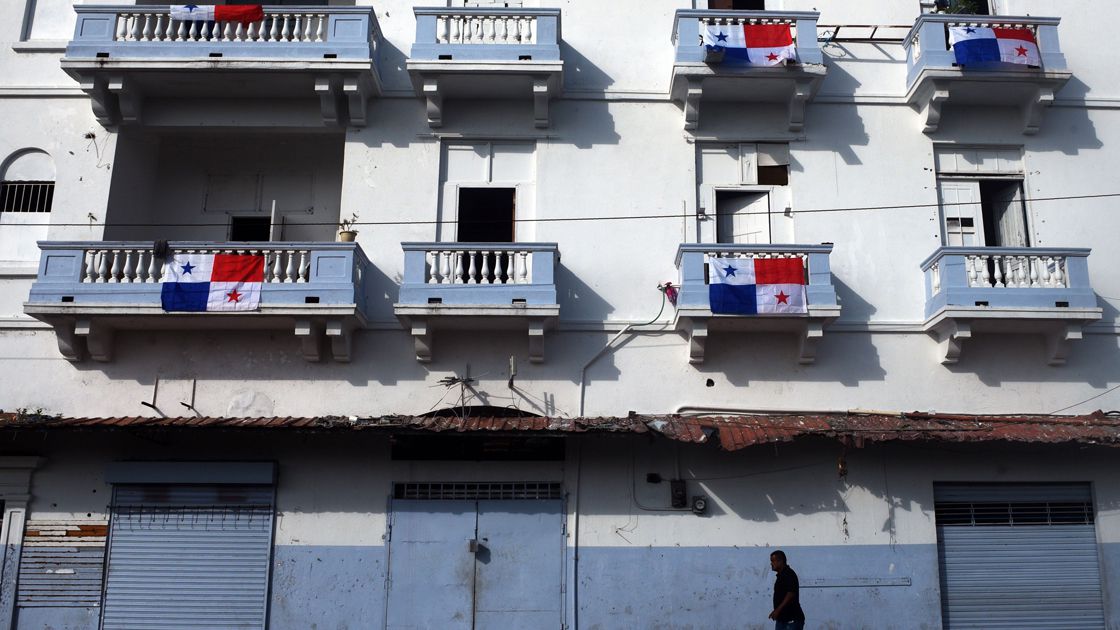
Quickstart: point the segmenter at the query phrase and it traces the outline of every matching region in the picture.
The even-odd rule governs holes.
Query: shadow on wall
[[[564,63],[564,90],[595,91],[604,91],[614,84],[613,78],[570,45],[561,40],[560,45],[560,53]]]
[[[554,103],[552,110],[552,128],[562,135],[562,140],[580,149],[589,149],[597,145],[618,144],[621,138],[617,132],[613,115],[610,110],[610,103],[605,101],[566,100],[560,103]]]
[[[1083,340],[1071,341],[1066,365],[1059,367],[1047,366],[1046,341],[1042,334],[974,334],[972,339],[966,340],[958,363],[942,366],[946,370],[957,373],[973,374],[987,387],[998,387],[1024,383],[1070,383],[1085,384],[1095,388],[1105,388],[1120,381],[1120,350],[1115,341],[1105,344],[1103,336],[1085,333]],[[1054,401],[1054,409],[1073,403],[1094,393],[1090,392],[1081,397],[1071,392],[1069,401]],[[930,339],[931,349],[937,343]]]

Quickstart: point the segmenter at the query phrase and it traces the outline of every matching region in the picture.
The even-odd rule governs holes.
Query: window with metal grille
[[[394,498],[399,499],[428,500],[507,500],[530,499],[561,499],[561,484],[557,482],[411,482],[394,484]]]
[[[939,502],[935,503],[936,524],[940,526],[1021,526],[1091,524],[1095,521],[1091,502],[1074,501],[1070,502],[1043,501],[1041,502]]]
[[[50,212],[53,200],[54,182],[44,181],[5,181],[0,183],[0,212],[25,213],[33,213]]]

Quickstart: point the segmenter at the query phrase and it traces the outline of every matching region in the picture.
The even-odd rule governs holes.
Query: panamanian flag
[[[250,23],[261,21],[264,17],[262,5],[204,5],[186,4],[184,5],[170,5],[170,14],[172,19],[180,21],[208,21]]]
[[[776,66],[788,61],[796,61],[796,51],[793,41],[790,26],[786,24],[730,24],[722,25],[708,23],[703,34],[703,43],[710,51],[723,50],[725,59],[734,59],[751,65]]]
[[[989,64],[1001,62],[1041,67],[1040,52],[1033,33],[1027,28],[996,28],[965,26],[962,27],[949,27],[950,43],[954,52],[957,65],[963,66]]]
[[[178,254],[168,262],[167,271],[162,279],[161,301],[164,311],[191,312],[222,311],[250,311],[259,309],[261,290],[264,279],[264,257],[259,255],[219,254]]]
[[[724,258],[714,257],[709,260],[709,295],[711,311],[716,314],[735,314],[744,315],[767,314],[807,314],[804,265],[801,258],[754,259],[750,258]]]

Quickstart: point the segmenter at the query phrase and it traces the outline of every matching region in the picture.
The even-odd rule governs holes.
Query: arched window
[[[35,213],[50,212],[54,194],[55,172],[53,161],[47,153],[38,149],[26,149],[13,154],[0,165],[0,213]]]

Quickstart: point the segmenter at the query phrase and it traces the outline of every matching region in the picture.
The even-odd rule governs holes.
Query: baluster
[[[247,35],[246,25],[242,23],[238,23],[234,32],[234,38],[238,41],[243,41],[246,39]]]
[[[288,251],[286,271],[285,272],[285,281],[289,283],[296,283],[296,252],[294,251]]]
[[[471,22],[471,38],[470,43],[480,43],[484,41],[483,24],[484,19],[478,18],[474,18]]]
[[[1066,259],[1059,257],[1048,258],[1052,266],[1051,278],[1052,286],[1059,288],[1065,287],[1067,286],[1066,279],[1064,276],[1062,266]]]
[[[461,35],[461,25],[460,20],[457,16],[449,19],[449,30],[448,43],[459,43]]]
[[[326,28],[328,20],[326,14],[318,14],[318,25],[316,39],[317,42],[321,42],[326,41]]]
[[[932,295],[937,295],[940,291],[941,285],[940,287],[941,280],[940,276],[939,263],[934,263],[931,268],[931,285]]]
[[[310,258],[310,252],[307,250],[300,250],[300,258],[297,276],[297,283],[307,283],[309,280]]]
[[[307,42],[312,41],[312,22],[314,16],[310,14],[306,14],[304,17],[304,32],[302,37],[302,41]]]
[[[144,14],[137,13],[132,15],[131,27],[129,37],[130,41],[140,41],[143,36],[143,30]]]
[[[96,250],[89,250],[84,252],[83,253],[83,257],[81,277],[81,282],[92,283],[96,281]]]
[[[489,284],[494,284],[490,276],[490,269],[489,262],[490,252],[485,251],[480,253],[482,266],[481,271],[480,283]]]
[[[468,250],[467,254],[469,265],[467,276],[467,284],[475,284],[478,282],[477,275],[476,256],[474,250]]]
[[[117,20],[115,38],[118,41],[127,41],[128,31],[127,25],[129,18],[129,14],[119,14]]]
[[[299,41],[302,30],[302,14],[294,14],[292,17],[292,32],[291,41]]]
[[[164,14],[157,14],[155,20],[154,39],[157,41],[166,41],[166,33],[168,29],[170,20],[170,15],[166,16],[168,21],[166,23]]]
[[[992,287],[989,268],[989,261],[991,257],[987,255],[982,255],[979,259],[981,279],[983,287]]]
[[[518,283],[525,284],[531,281],[531,277],[529,273],[528,251],[520,251],[518,253],[520,257],[520,261],[519,278]]]
[[[1038,257],[1036,260],[1036,264],[1039,268],[1040,282],[1041,286],[1046,287],[1052,287],[1051,275],[1048,261],[1051,259],[1048,257]]]
[[[997,256],[993,256],[991,259],[992,266],[996,271],[996,287],[1000,288],[1004,287],[1004,264],[1005,266],[1004,258]]]
[[[278,250],[274,252],[274,257],[271,282],[276,283],[282,283],[284,270],[283,264],[284,252],[283,250]]]
[[[232,22],[226,22],[222,31],[222,38],[227,41],[233,41],[236,35],[236,31]]]
[[[1030,286],[1030,274],[1026,267],[1027,267],[1028,261],[1026,257],[1018,256],[1016,260],[1018,271],[1018,287],[1025,288]]]
[[[108,282],[113,283],[118,283],[121,281],[122,269],[122,259],[121,252],[116,250],[111,250],[109,252],[113,259],[109,276]]]
[[[1024,257],[1027,265],[1027,271],[1029,275],[1030,287],[1038,287],[1040,286],[1038,270],[1036,264],[1036,258],[1032,256]]]
[[[495,38],[498,43],[507,44],[509,43],[508,38],[508,17],[500,16],[495,19]]]
[[[438,268],[439,264],[439,251],[428,252],[426,251],[424,255],[425,273],[425,284],[439,284],[438,280],[439,272]]]
[[[199,22],[191,20],[190,24],[189,37],[190,41],[199,41]]]
[[[135,269],[133,262],[133,256],[134,250],[123,250],[121,253],[124,259],[122,265],[122,269],[121,282],[127,283],[131,283],[134,281]]]
[[[436,274],[436,284],[447,284],[451,282],[450,276],[451,272],[450,252],[436,251],[434,254],[434,261],[435,267],[433,267]]]
[[[439,16],[436,21],[435,41],[439,44],[444,44],[448,43],[449,22],[449,18],[444,16]]]
[[[536,41],[536,27],[535,18],[526,18],[525,21],[526,28],[525,29],[525,36],[522,43],[529,44],[534,44]]]
[[[464,276],[463,262],[464,252],[460,251],[455,251],[453,254],[455,259],[454,268],[454,275],[452,279],[452,284],[460,284],[464,282],[463,274]]]
[[[495,32],[494,21],[491,17],[487,17],[482,20],[482,35],[484,43],[494,43]]]
[[[975,262],[976,256],[966,256],[966,266],[968,281],[968,286],[971,287],[977,286],[976,277]]]
[[[93,253],[97,261],[96,268],[96,275],[92,278],[92,282],[99,283],[107,282],[109,265],[108,264],[108,250],[98,250]]]
[[[513,277],[513,260],[512,252],[508,251],[503,251],[504,263],[502,266],[502,284],[510,284]]]
[[[154,251],[149,253],[149,263],[146,283],[158,283],[162,278],[160,260],[155,256]]]
[[[188,36],[188,31],[190,24],[189,22],[179,21],[178,25],[177,34],[177,40],[182,41],[186,40]]]
[[[270,36],[271,41],[279,41],[280,37],[280,14],[275,14],[270,16],[271,21]]]
[[[283,14],[283,22],[281,28],[281,39],[284,41],[291,41],[291,31],[290,14]]]
[[[152,37],[154,33],[154,27],[155,15],[151,14],[143,14],[143,26],[141,30],[141,37],[143,41],[152,41]]]

